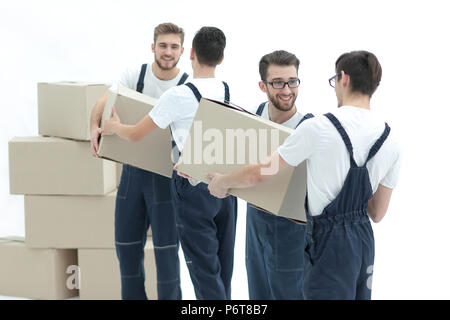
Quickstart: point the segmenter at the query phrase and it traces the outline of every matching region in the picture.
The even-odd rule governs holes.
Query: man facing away
[[[303,248],[305,240],[305,226],[297,224],[285,218],[270,214],[256,208],[248,202],[247,207],[246,234],[246,263],[249,293],[249,298],[253,300],[292,299],[302,299],[303,255]],[[300,81],[298,77],[299,60],[294,54],[281,50],[264,55],[259,62],[259,71],[261,79],[259,86],[262,91],[267,94],[268,101],[261,104],[256,113],[264,118],[293,129],[311,115],[304,117],[297,109],[295,103],[298,93],[298,88]]]
[[[157,272],[157,285],[158,299],[181,299],[180,275],[178,254],[179,242],[176,229],[174,209],[170,189],[170,179],[154,173],[128,165],[123,165],[122,174],[116,198],[115,219],[115,245],[120,267],[122,290],[122,299],[147,299],[144,284],[145,276],[144,263],[144,248],[147,238],[148,229],[151,225]],[[170,88],[184,83],[188,75],[180,71],[177,64],[183,52],[184,30],[171,23],[164,23],[157,26],[154,31],[154,42],[151,49],[154,54],[154,62],[147,69],[147,64],[142,65],[140,69],[128,70],[123,73],[118,83],[124,86],[155,98],[159,98],[162,94]],[[92,152],[98,157],[98,139],[101,132],[99,125],[107,97],[107,93],[98,101],[91,114],[91,138]]]
[[[261,168],[274,168],[278,163],[278,172],[289,166],[295,166],[307,160],[307,186],[308,194],[305,204],[307,215],[306,240],[303,291],[305,299],[371,299],[371,282],[374,260],[374,242],[373,233],[369,217],[375,222],[379,222],[386,213],[393,189],[397,183],[400,165],[400,148],[390,133],[390,127],[370,112],[370,98],[377,88],[381,79],[381,67],[375,55],[366,51],[354,51],[340,55],[335,64],[335,75],[329,79],[330,84],[335,90],[338,102],[338,109],[332,113],[310,119],[296,129],[274,153],[263,163],[246,166],[230,174],[224,175],[216,173],[207,174],[212,181],[209,185],[210,192],[219,198],[226,197],[229,188],[246,188],[265,180],[270,176],[261,174]]]
[[[235,236],[237,212],[237,202],[235,198],[218,199],[210,195],[206,184],[195,182],[186,176],[178,176],[175,171],[172,180],[173,190],[172,194],[176,209],[176,218],[177,228],[181,243],[196,295],[197,299],[231,299],[231,280],[233,268]],[[150,113],[135,125],[130,126],[121,124],[117,113],[113,112],[112,118],[106,121],[103,130],[103,134],[116,134],[125,139],[139,140],[158,127],[164,129],[170,126],[173,138],[179,150],[183,150],[200,101],[202,96],[216,100],[228,102],[230,98],[229,88],[227,84],[215,78],[215,69],[223,60],[226,41],[225,35],[220,29],[213,27],[203,27],[196,34],[193,40],[190,56],[193,70],[193,79],[185,85],[172,88],[163,94]]]

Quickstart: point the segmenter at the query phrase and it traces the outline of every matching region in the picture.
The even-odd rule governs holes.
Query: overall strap
[[[261,116],[264,108],[266,104],[266,102],[264,102],[260,104],[256,112],[257,115]]]
[[[144,80],[146,72],[147,66],[147,64],[143,64],[141,67],[141,69],[138,82],[137,83],[137,87],[136,91],[140,92],[141,93],[143,92],[144,84]]]
[[[323,115],[328,118],[332,123],[335,127],[341,136],[346,146],[350,156],[350,161],[351,167],[357,167],[357,165],[354,159],[353,154],[353,148],[350,140],[345,130],[339,121],[333,114],[329,113]]]
[[[187,73],[183,73],[183,74],[178,83],[177,86],[180,85],[184,84],[187,78],[188,78],[188,74]]]
[[[225,98],[224,102],[227,104],[231,103],[230,102],[230,93],[228,84],[226,82],[222,81],[224,85],[225,89]]]
[[[314,117],[315,116],[311,113],[308,113],[304,115],[304,116],[299,122],[295,128],[297,128],[302,122],[306,120]]]
[[[370,150],[369,153],[368,157],[364,165],[366,165],[369,160],[377,153],[383,144],[386,140],[389,135],[390,131],[390,128],[388,124],[386,122],[385,124],[385,128],[383,133],[374,144]]]
[[[198,101],[199,103],[202,97],[200,93],[197,88],[193,84],[189,82],[189,83],[184,84],[189,87],[192,91]]]

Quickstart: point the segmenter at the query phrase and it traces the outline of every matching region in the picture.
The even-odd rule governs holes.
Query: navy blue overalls
[[[382,135],[371,148],[366,161],[362,166],[358,167],[353,157],[353,149],[350,139],[338,119],[332,113],[324,114],[337,129],[345,144],[350,156],[350,168],[342,188],[336,198],[329,204],[325,208],[319,216],[310,216],[306,199],[305,205],[307,212],[307,229],[305,255],[304,283],[303,287],[305,299],[316,299],[325,300],[334,299],[369,300],[371,296],[371,281],[374,259],[374,240],[372,228],[367,212],[368,202],[373,194],[368,171],[366,166],[368,162],[378,151],[388,136],[390,131],[389,125],[385,124],[385,129]]]
[[[116,199],[115,216],[115,239],[116,251],[120,265],[122,294],[122,299],[147,299],[144,284],[145,277],[144,264],[144,248],[147,238],[148,227],[152,225],[152,236],[154,247],[157,276],[157,285],[158,299],[181,299],[180,275],[178,254],[179,242],[176,229],[175,216],[170,189],[171,179],[148,171],[124,164]],[[146,65],[143,64],[137,86],[137,91],[142,93],[144,76],[146,71]],[[188,76],[185,72],[177,85],[183,84]]]
[[[189,181],[174,172],[172,181],[174,190],[172,192],[176,206],[176,218],[178,233],[197,299],[202,300],[220,300],[231,299],[231,282],[234,259],[234,252],[237,212],[237,199],[231,195],[221,200],[212,196],[207,188],[207,184],[201,182],[195,186],[191,185]],[[201,98],[201,94],[191,82],[187,84],[199,102]],[[229,102],[229,90],[227,85],[224,81],[225,91],[225,102]]]
[[[247,202],[246,237],[246,265],[248,282],[249,296],[249,300],[274,300],[303,299],[302,287],[303,271],[303,259],[305,240],[305,233],[306,227],[295,223],[285,218],[264,212],[256,208],[251,204]],[[262,103],[259,107],[256,113],[261,115],[266,103]],[[314,116],[311,114],[306,114],[300,121],[297,126],[307,119]]]

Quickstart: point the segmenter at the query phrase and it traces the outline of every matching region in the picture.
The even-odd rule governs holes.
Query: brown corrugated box
[[[106,135],[101,137],[99,147],[98,153],[102,158],[109,159],[122,163],[129,164],[139,168],[160,174],[167,177],[172,177],[173,165],[171,158],[171,134],[169,128],[163,129],[158,128],[137,142],[133,142],[125,140],[116,135]],[[137,123],[147,115],[153,107],[157,100],[125,87],[119,85],[115,88],[110,88],[102,119],[102,128],[104,120],[110,118],[113,105],[118,114],[122,124],[133,125]]]
[[[15,194],[55,194],[74,195],[104,195],[116,189],[116,166],[114,162],[96,158],[92,156],[89,142],[77,141],[51,137],[15,137],[9,143],[9,161],[10,193]]]
[[[38,122],[39,134],[53,136],[69,138],[80,140],[90,140],[90,117],[91,111],[95,104],[105,93],[109,87],[109,84],[99,83],[73,82],[60,82],[48,83],[42,82],[38,84]]]
[[[254,115],[228,106],[222,103],[206,99],[202,99],[199,106],[185,146],[178,165],[178,170],[198,180],[209,183],[205,176],[209,172],[229,173],[249,163],[261,162],[277,148],[294,130]],[[304,208],[304,203],[306,192],[306,164],[305,162],[296,167],[290,167],[260,184],[248,189],[231,189],[230,193],[259,207],[273,214],[296,220],[301,223],[306,223],[306,216]],[[225,139],[220,145],[214,142],[221,137]],[[208,129],[208,142],[203,141]],[[214,158],[204,156],[211,155],[220,155]],[[257,148],[256,154],[249,148]],[[241,137],[240,143],[236,137]]]
[[[20,297],[35,299],[63,299],[78,296],[78,290],[72,285],[70,267],[77,266],[77,250],[45,249],[35,249],[27,248],[22,237],[5,237],[0,239],[0,295]]]
[[[121,300],[121,284],[119,263],[115,249],[78,249],[78,259],[80,270],[80,299],[85,300]],[[153,300],[157,299],[156,267],[152,239],[148,238],[144,249],[145,255],[144,261],[145,271],[145,286],[148,299]]]

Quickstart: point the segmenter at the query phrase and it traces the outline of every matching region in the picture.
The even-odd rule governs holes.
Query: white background
[[[24,235],[23,196],[9,196],[8,141],[15,136],[38,135],[37,118],[37,81],[77,80],[112,82],[126,67],[154,61],[151,52],[154,26],[162,22],[174,22],[186,30],[185,52],[179,65],[190,73],[189,51],[194,34],[202,26],[211,25],[221,28],[228,37],[224,63],[217,69],[217,77],[230,83],[232,102],[252,110],[266,97],[258,89],[258,63],[261,56],[274,50],[282,49],[295,53],[301,61],[299,75],[302,81],[296,106],[303,112],[322,113],[336,108],[335,94],[326,80],[334,74],[334,62],[340,54],[347,51],[364,49],[376,54],[383,68],[383,79],[372,100],[372,111],[381,114],[395,131],[403,150],[403,163],[400,181],[394,192],[388,213],[382,222],[374,226],[376,245],[376,257],[373,281],[373,299],[450,299],[450,210],[448,206],[450,173],[447,155],[450,121],[448,93],[450,89],[450,50],[448,46],[450,25],[446,1],[256,1],[84,1],[14,1],[0,2],[0,99],[1,103],[0,130],[0,235]],[[248,299],[244,258],[245,232],[245,210],[241,201],[238,221],[232,299]],[[184,299],[196,299],[183,261],[182,287]]]

